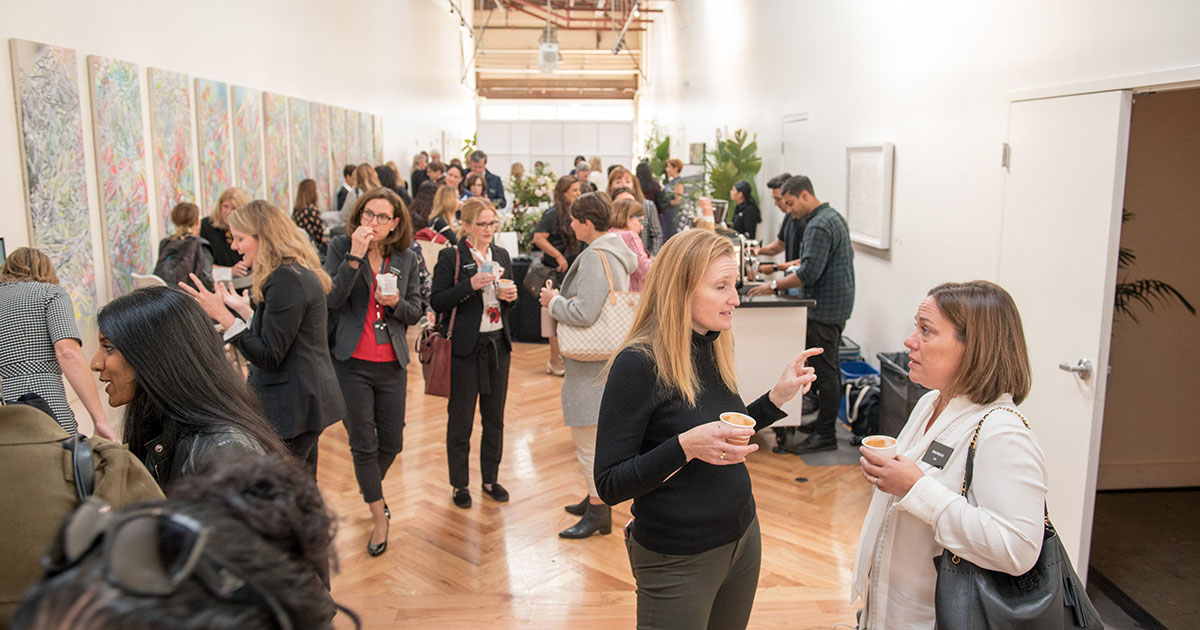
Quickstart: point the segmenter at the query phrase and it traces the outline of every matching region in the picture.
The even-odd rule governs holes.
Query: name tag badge
[[[463,265],[463,269],[466,270],[474,270],[476,267],[476,263],[472,262]]]
[[[939,469],[943,469],[955,449],[935,441],[933,441],[929,448],[923,456],[921,461]]]

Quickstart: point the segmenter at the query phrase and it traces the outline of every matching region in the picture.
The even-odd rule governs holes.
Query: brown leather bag
[[[435,325],[422,329],[415,344],[425,383],[425,394],[449,398],[451,389],[451,339],[457,307],[452,310],[447,331],[447,336],[443,336]],[[461,252],[455,245],[455,271],[454,284],[458,285],[461,262]]]

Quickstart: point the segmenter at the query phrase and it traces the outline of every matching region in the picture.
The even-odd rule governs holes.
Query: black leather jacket
[[[205,472],[218,460],[244,454],[265,454],[266,450],[256,439],[236,428],[231,427],[212,433],[187,435],[178,439],[173,448],[167,448],[161,435],[148,443],[144,464],[162,488],[178,479]]]

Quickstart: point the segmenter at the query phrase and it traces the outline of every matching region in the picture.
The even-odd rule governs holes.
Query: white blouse
[[[481,295],[483,302],[483,311],[481,317],[479,332],[484,333],[497,331],[503,329],[503,324],[501,316],[501,307],[497,292],[497,286],[495,281],[481,289]],[[482,266],[483,263],[493,261],[490,245],[483,253],[473,246],[469,246],[469,250],[472,254],[478,265]],[[499,279],[505,271],[499,264],[494,264],[493,274]]]
[[[935,620],[934,599],[937,574],[932,559],[946,549],[983,568],[1019,575],[1031,568],[1038,558],[1043,538],[1044,506],[1047,485],[1044,456],[1033,434],[1016,414],[1000,409],[985,420],[977,443],[972,484],[965,498],[960,495],[971,437],[981,418],[995,408],[1018,409],[1008,393],[986,405],[977,405],[962,397],[953,398],[928,432],[924,431],[940,393],[935,390],[921,398],[898,438],[897,453],[914,460],[925,474],[901,500],[876,488],[861,531],[855,565],[852,599],[865,596],[866,603],[860,629],[933,629]],[[941,470],[921,460],[934,440],[954,450]]]

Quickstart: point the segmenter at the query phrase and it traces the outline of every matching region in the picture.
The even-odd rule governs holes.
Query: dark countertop
[[[803,298],[787,295],[772,295],[758,296],[740,295],[741,302],[738,308],[761,308],[784,307],[812,307],[816,305],[816,300],[807,298]]]

